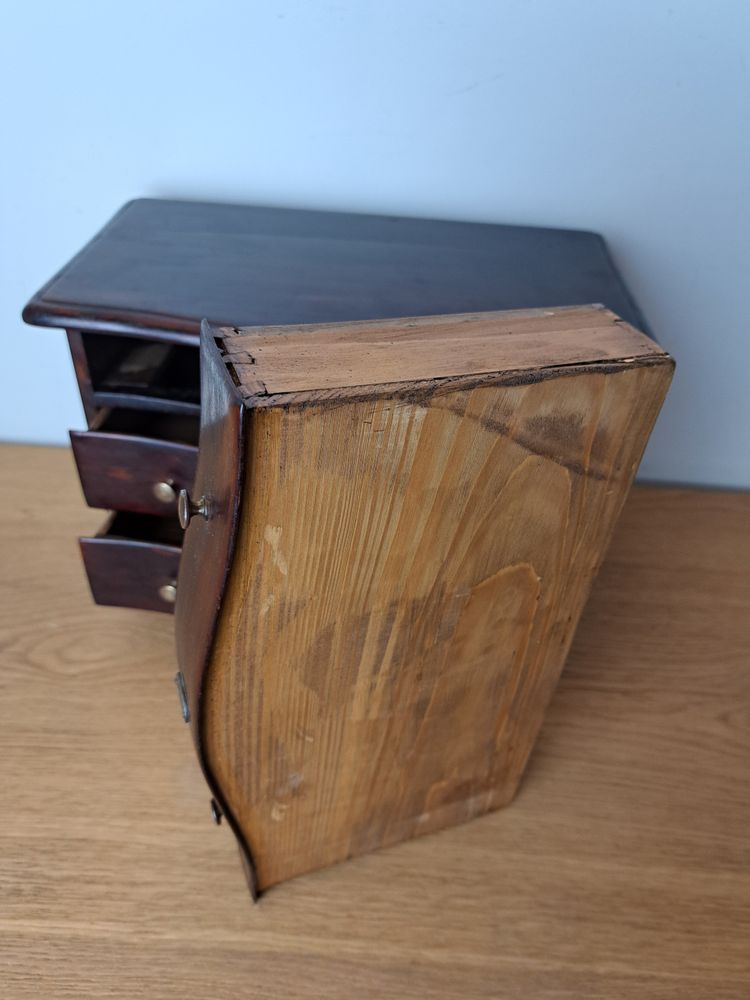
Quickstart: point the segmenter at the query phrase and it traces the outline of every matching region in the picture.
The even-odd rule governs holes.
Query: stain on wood
[[[672,360],[657,345],[601,307],[573,309],[288,330],[225,332],[226,364],[247,410],[241,507],[232,563],[203,684],[202,740],[206,762],[255,860],[257,888],[478,815],[508,803],[516,791],[589,591],[672,375]],[[399,343],[398,363],[374,345]]]

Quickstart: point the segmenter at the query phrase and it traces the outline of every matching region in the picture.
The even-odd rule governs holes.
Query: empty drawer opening
[[[119,539],[142,542],[148,544],[166,545],[180,547],[182,543],[183,533],[176,518],[171,518],[128,512],[117,512],[112,516],[98,536],[110,539]]]
[[[178,443],[197,447],[199,441],[200,421],[197,415],[177,413],[164,413],[122,408],[103,408],[91,424],[90,430],[102,433],[109,433]]]
[[[196,411],[199,406],[199,352],[193,347],[139,338],[86,333],[82,335],[95,401],[101,405],[124,406],[141,405],[157,409],[187,412]]]

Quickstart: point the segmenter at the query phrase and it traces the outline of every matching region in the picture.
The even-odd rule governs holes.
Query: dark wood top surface
[[[638,328],[646,329],[645,322],[615,269],[601,237],[589,232],[177,201],[141,199],[127,203],[92,241],[34,296],[24,310],[24,320],[35,325],[136,331],[181,331],[196,341],[203,317],[216,324],[245,326],[344,321],[461,312],[603,303]]]

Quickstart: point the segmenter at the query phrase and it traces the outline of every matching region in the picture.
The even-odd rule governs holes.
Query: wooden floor
[[[243,998],[535,998],[744,998],[750,996],[750,495],[641,488],[632,495],[586,614],[519,797],[509,810],[285,884],[251,906],[230,832],[211,825],[207,796],[178,707],[170,616],[92,606],[77,555],[75,535],[92,530],[103,516],[83,507],[69,454],[65,450],[0,447],[2,511],[0,633],[0,997],[15,998],[176,998],[228,1000]]]

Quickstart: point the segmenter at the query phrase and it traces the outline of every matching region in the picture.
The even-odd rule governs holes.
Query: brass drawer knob
[[[171,604],[175,603],[177,590],[175,581],[162,585],[158,591],[159,597],[166,602]]]
[[[173,503],[177,498],[177,492],[171,479],[155,483],[152,488],[154,497],[164,503]]]
[[[186,489],[181,489],[178,496],[178,516],[180,525],[183,529],[187,529],[191,519],[195,515],[201,515],[204,519],[208,519],[208,503],[205,497],[201,497],[199,501],[193,501]]]

